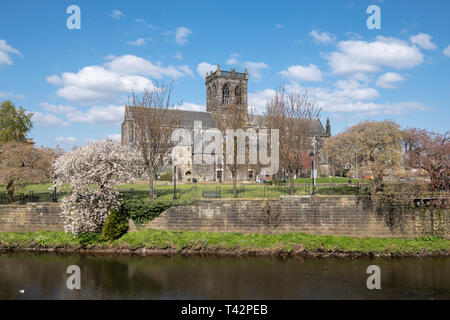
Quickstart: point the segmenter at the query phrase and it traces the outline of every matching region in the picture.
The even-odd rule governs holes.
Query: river
[[[389,259],[351,258],[299,258],[231,257],[170,256],[86,255],[64,254],[18,253],[2,252],[0,256],[0,299],[200,299],[450,299],[450,258],[395,258]],[[366,272],[368,265],[378,265],[381,271],[381,290],[369,290],[366,285],[366,281],[369,276]],[[79,266],[81,273],[81,290],[69,290],[66,285],[69,275],[65,271],[70,264]]]

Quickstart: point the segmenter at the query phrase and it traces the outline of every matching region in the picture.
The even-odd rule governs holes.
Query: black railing
[[[47,192],[38,192],[30,191],[27,193],[23,192],[15,193],[11,196],[6,192],[0,192],[0,205],[11,204],[21,204],[23,205],[27,203],[42,202],[51,202],[56,203],[59,199],[70,194],[66,192],[62,193],[57,193],[55,189]]]
[[[23,204],[41,202],[47,202],[55,203],[60,202],[62,198],[70,195],[71,191],[59,192],[54,189],[46,192],[38,192],[34,191],[24,192],[17,192],[11,198],[6,191],[0,192],[0,205],[15,204]],[[262,185],[246,184],[241,184],[237,186],[237,198],[275,198],[290,194],[290,183],[280,183],[276,185],[266,184]],[[363,184],[356,183],[352,184],[329,184],[323,183],[317,185],[316,192],[317,195],[347,195],[364,196],[372,193],[370,184],[365,183]],[[203,191],[212,191],[224,198],[233,198],[233,191],[231,185],[216,186],[204,185],[193,185],[190,187],[184,186],[176,190],[177,199],[188,199],[192,198],[197,199],[202,197]],[[135,190],[134,188],[124,189],[118,189],[121,197],[137,199],[145,199],[149,198],[150,190]],[[442,197],[449,197],[449,192],[442,192],[428,196],[426,192],[420,192],[420,190],[408,190],[413,195],[417,194],[421,195],[415,202],[422,201],[420,205],[427,205],[427,199],[434,199],[435,196]],[[311,195],[312,188],[311,183],[294,184],[293,195]],[[154,198],[172,198],[173,192],[173,188],[160,188],[154,190]],[[387,184],[383,191],[387,193],[407,194],[407,191],[402,189],[401,185],[393,184]]]

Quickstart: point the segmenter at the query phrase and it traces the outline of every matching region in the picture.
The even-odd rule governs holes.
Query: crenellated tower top
[[[248,93],[247,89],[248,79],[248,72],[246,68],[244,73],[240,73],[233,69],[230,71],[225,71],[220,69],[220,65],[219,64],[215,72],[207,73],[205,81],[206,85],[206,107],[207,111],[212,112],[218,111],[222,108],[232,106],[241,109],[245,108],[247,111],[248,103]]]

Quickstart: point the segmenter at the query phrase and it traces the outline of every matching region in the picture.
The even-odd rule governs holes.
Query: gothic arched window
[[[236,85],[235,92],[235,102],[238,106],[239,105],[242,103],[241,90],[240,85],[239,84],[237,87]]]
[[[222,90],[222,104],[227,105],[225,104],[229,104],[230,101],[229,100],[230,96],[228,86],[226,85],[225,84]]]

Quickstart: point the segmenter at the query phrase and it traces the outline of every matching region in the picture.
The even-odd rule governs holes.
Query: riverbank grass
[[[128,233],[116,241],[106,241],[96,234],[86,234],[78,237],[62,232],[49,232],[45,231],[24,233],[0,233],[0,245],[3,249],[12,248],[16,249],[25,248],[65,248],[80,249],[93,247],[113,249],[127,248],[134,250],[143,248],[150,249],[183,251],[192,249],[196,250],[200,249],[251,250],[269,250],[278,249],[287,252],[301,248],[308,251],[326,252],[350,252],[394,254],[418,254],[426,252],[444,253],[450,251],[450,240],[434,237],[424,237],[412,239],[394,238],[359,238],[328,236],[320,236],[297,233],[275,234],[252,234],[173,231],[145,230],[132,233]]]

